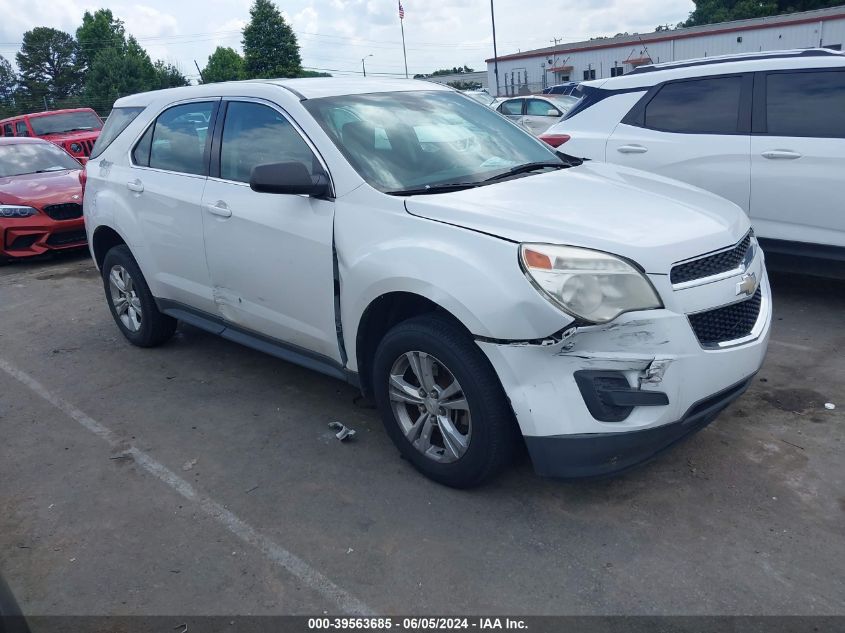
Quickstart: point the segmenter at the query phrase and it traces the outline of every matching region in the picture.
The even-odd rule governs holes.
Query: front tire
[[[375,398],[387,432],[401,453],[419,471],[433,480],[450,487],[467,488],[479,485],[499,473],[511,462],[517,438],[512,412],[495,372],[486,357],[467,333],[449,319],[432,313],[400,323],[390,330],[378,346],[373,363],[373,381]]]
[[[131,344],[141,347],[154,347],[162,344],[171,338],[177,326],[177,320],[160,312],[138,265],[127,246],[121,245],[108,250],[102,268],[102,277],[108,305],[117,326]]]

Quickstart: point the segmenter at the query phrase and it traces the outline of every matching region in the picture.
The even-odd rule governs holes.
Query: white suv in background
[[[704,188],[734,202],[747,212],[766,252],[845,261],[845,55],[824,48],[708,58],[647,66],[620,77],[583,83],[580,89],[581,102],[561,121],[540,137],[571,155],[647,170]]]
[[[106,299],[118,328],[131,343],[145,348],[166,342],[180,321],[357,385],[376,401],[389,436],[416,469],[452,487],[476,485],[505,466],[522,435],[540,474],[574,477],[611,473],[645,460],[708,423],[746,388],[765,356],[771,319],[770,291],[763,259],[745,215],[733,203],[688,185],[622,167],[567,159],[490,109],[449,89],[425,82],[334,78],[220,83],[140,94],[118,100],[86,167],[84,210],[92,255],[102,273]]]

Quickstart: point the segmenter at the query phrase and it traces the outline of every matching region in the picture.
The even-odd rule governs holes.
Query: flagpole
[[[403,52],[406,79],[409,78],[408,72],[407,61],[407,57],[405,44],[404,27],[404,19],[402,15],[400,15],[400,24],[402,36]],[[400,14],[402,11],[401,0],[399,0]]]

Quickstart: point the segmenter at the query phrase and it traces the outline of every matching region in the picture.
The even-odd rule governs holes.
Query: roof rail
[[[691,60],[687,62],[667,62],[659,64],[653,64],[639,67],[626,74],[626,76],[666,70],[710,65],[722,63],[803,57],[814,57],[845,56],[842,52],[821,48],[813,48],[797,51],[777,51],[770,53],[742,54],[721,56]]]

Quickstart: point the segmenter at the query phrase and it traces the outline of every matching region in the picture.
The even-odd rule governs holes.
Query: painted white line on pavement
[[[181,478],[145,452],[130,445],[123,453],[132,457],[134,462],[188,500],[196,503],[203,513],[212,518],[241,540],[257,549],[268,559],[292,575],[309,588],[319,593],[344,613],[355,615],[369,615],[375,613],[371,608],[313,568],[306,562],[259,532],[246,522],[220,504],[209,498],[200,496],[190,483]],[[0,369],[61,411],[114,448],[119,448],[124,444],[117,434],[70,403],[46,389],[42,384],[4,359],[0,358]]]

